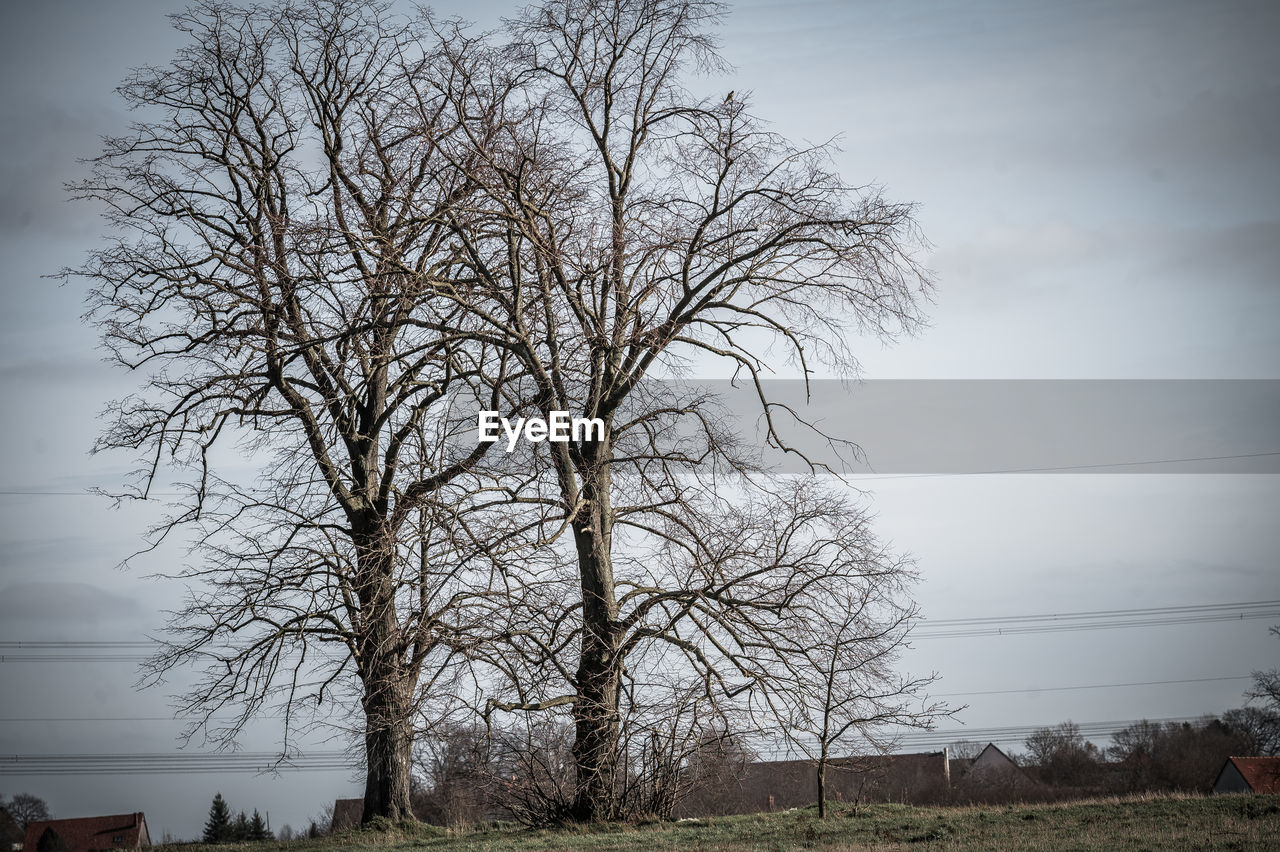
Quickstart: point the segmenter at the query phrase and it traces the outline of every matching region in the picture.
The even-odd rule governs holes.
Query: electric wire
[[[940,619],[922,619],[919,626],[909,634],[909,641],[976,637],[1090,631],[1138,627],[1167,626],[1280,618],[1280,600],[1265,600],[1141,608]],[[0,663],[142,662],[151,655],[127,651],[158,650],[161,642],[154,640],[2,640],[0,644]]]
[[[272,752],[206,753],[187,752],[100,754],[0,754],[0,776],[33,775],[86,775],[252,773],[346,771],[358,768],[362,761],[343,751],[325,750],[287,755],[286,759]],[[1054,725],[1015,725],[902,733],[896,738],[894,752],[901,753],[911,749],[939,749],[958,742],[1021,742],[1037,731]],[[1154,719],[1098,721],[1075,723],[1080,735],[1086,738],[1102,738],[1141,723],[1175,725],[1196,723],[1205,717],[1171,717]],[[759,755],[766,759],[788,759],[793,756],[781,749]]]

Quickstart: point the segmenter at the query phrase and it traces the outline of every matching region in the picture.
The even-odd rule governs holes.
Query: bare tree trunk
[[[575,738],[573,752],[577,773],[574,798],[570,816],[577,821],[596,821],[616,817],[616,779],[620,725],[619,699],[620,665],[618,657],[620,633],[611,554],[612,520],[610,495],[611,478],[607,467],[600,467],[584,478],[582,520],[574,525],[575,543],[578,551],[583,607],[583,631],[577,678],[577,699],[574,705]]]
[[[413,819],[410,797],[411,737],[407,719],[392,708],[370,705],[370,699],[381,705],[379,698],[367,694],[365,706],[367,717],[365,747],[367,768],[362,823],[367,823],[375,817],[382,816],[394,821]]]
[[[368,525],[376,531],[362,530],[358,535],[359,579],[357,585],[362,617],[367,625],[362,637],[358,662],[364,688],[366,779],[362,824],[380,816],[395,821],[413,819],[410,798],[410,774],[412,753],[411,700],[414,685],[411,675],[401,663],[400,632],[395,610],[394,556],[388,549],[374,522]]]
[[[827,813],[826,790],[825,779],[827,764],[827,758],[824,750],[824,752],[818,763],[817,770],[817,790],[819,814],[820,818],[825,819]]]

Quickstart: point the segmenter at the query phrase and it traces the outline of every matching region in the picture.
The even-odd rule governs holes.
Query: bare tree
[[[548,824],[562,817],[571,801],[573,792],[572,730],[555,717],[547,714],[530,714],[514,724],[488,727],[492,745],[491,757],[495,783],[493,787],[495,798],[503,808],[518,820],[530,825]]]
[[[452,827],[466,826],[484,820],[493,809],[490,790],[493,780],[491,760],[491,742],[482,726],[471,724],[441,725],[420,740],[415,753],[415,766],[419,788],[414,798],[415,812],[427,822]]]
[[[714,419],[711,398],[655,385],[696,358],[725,362],[756,391],[771,446],[789,447],[780,419],[804,419],[771,400],[763,382],[780,352],[807,378],[816,367],[850,375],[857,333],[888,339],[916,328],[931,284],[913,258],[919,244],[911,208],[840,180],[828,146],[797,148],[750,116],[747,98],[697,99],[683,88],[686,72],[720,68],[710,33],[723,8],[710,0],[547,0],[517,17],[499,46],[425,19],[399,20],[380,4],[314,0],[243,10],[210,1],[175,19],[192,41],[166,69],[142,69],[120,91],[144,115],[128,137],[111,140],[78,194],[103,202],[118,237],[77,272],[93,280],[92,312],[116,361],[151,375],[145,392],[126,402],[99,447],[138,450],[144,461],[133,496],[146,497],[166,469],[178,471],[185,495],[156,537],[190,526],[202,559],[184,575],[203,584],[172,624],[174,641],[152,666],[156,676],[191,658],[208,661],[206,680],[185,701],[209,733],[214,711],[238,704],[236,721],[211,733],[224,743],[274,698],[289,721],[355,677],[367,774],[364,816],[408,817],[412,721],[425,700],[462,693],[485,714],[527,713],[526,780],[564,819],[613,818],[659,788],[635,778],[661,778],[710,717],[767,710],[767,683],[805,655],[788,628],[861,584],[863,567],[831,550],[829,495],[780,483],[733,479],[743,498],[726,499],[717,476],[750,474],[755,462]],[[603,423],[603,433],[527,452],[524,471],[480,445],[448,441],[466,422],[462,399],[497,410],[580,413]],[[249,483],[219,462],[236,441],[257,466]],[[570,773],[552,746],[563,709],[573,718]]]
[[[525,371],[539,412],[570,411],[603,421],[604,437],[547,446],[551,482],[541,497],[550,529],[567,526],[575,572],[570,626],[562,622],[554,646],[565,692],[500,701],[495,707],[537,713],[568,705],[574,721],[575,788],[567,815],[585,821],[619,814],[619,751],[628,655],[641,643],[667,643],[703,674],[709,690],[727,688],[692,636],[707,637],[735,622],[735,583],[710,570],[719,558],[702,544],[688,475],[697,464],[744,470],[746,462],[731,453],[731,436],[716,431],[705,400],[668,398],[652,391],[652,377],[672,374],[695,357],[727,363],[758,392],[770,445],[787,444],[763,381],[781,353],[806,376],[819,366],[844,375],[854,370],[854,334],[889,338],[916,328],[931,282],[912,258],[918,239],[910,205],[888,203],[874,190],[846,185],[833,170],[830,146],[795,148],[747,113],[747,99],[697,99],[683,87],[686,72],[720,68],[711,33],[723,7],[707,0],[548,0],[524,12],[509,27],[506,76],[455,74],[449,91],[477,149],[486,152],[472,172],[484,188],[474,199],[486,226],[455,230],[462,259],[477,283],[458,301],[489,329],[484,339],[509,351]],[[693,576],[618,557],[636,543],[627,532],[682,541]],[[700,448],[660,449],[655,438],[683,416],[699,424],[708,438]],[[751,665],[734,663],[750,678]]]
[[[1237,736],[1245,746],[1244,751],[1249,755],[1272,756],[1280,755],[1280,711],[1250,705],[1225,711],[1221,717],[1223,723],[1231,733]]]
[[[1028,757],[1042,781],[1057,785],[1084,786],[1096,782],[1099,774],[1102,753],[1093,743],[1084,739],[1077,724],[1068,720],[1053,727],[1037,729],[1024,741],[1028,751]]]
[[[1112,734],[1113,745],[1108,751],[1113,760],[1119,764],[1130,791],[1157,789],[1209,792],[1218,771],[1227,757],[1240,753],[1247,745],[1245,732],[1234,730],[1216,717],[1206,716],[1194,722],[1172,722],[1160,723],[1143,720]]]
[[[972,740],[962,739],[951,743],[948,748],[951,758],[955,759],[972,760],[977,758],[981,753],[985,747],[982,743]]]
[[[182,703],[217,742],[227,744],[250,717],[278,699],[286,720],[282,759],[289,755],[293,722],[308,700],[313,710],[353,678],[362,718],[359,733],[366,770],[364,817],[409,818],[411,726],[418,700],[432,692],[483,617],[460,605],[488,595],[492,576],[468,539],[467,502],[488,484],[474,472],[488,445],[452,449],[450,401],[458,391],[501,410],[502,360],[464,335],[456,303],[437,294],[453,287],[455,207],[474,188],[456,155],[441,153],[458,129],[436,79],[433,31],[426,21],[396,19],[382,3],[310,0],[249,9],[205,1],[173,19],[189,41],[168,66],[139,69],[118,91],[140,117],[127,136],[111,139],[75,195],[101,202],[113,236],[76,274],[92,279],[91,313],[115,362],[149,377],[142,393],[123,401],[97,448],[134,450],[143,458],[135,486],[124,495],[146,499],[172,470],[183,495],[151,544],[182,527],[193,529],[198,560],[182,575],[192,581],[191,597],[171,623],[172,642],[151,665],[155,677],[190,659],[206,664],[206,678]],[[235,721],[215,728],[213,713],[235,706]],[[252,466],[237,479],[236,462]]]
[[[919,699],[930,678],[901,678],[891,669],[915,610],[900,600],[911,577],[906,563],[885,551],[870,534],[868,519],[843,496],[807,477],[710,506],[684,493],[679,517],[641,548],[634,533],[616,558],[621,574],[617,767],[610,806],[616,816],[672,813],[681,797],[697,783],[696,769],[708,729],[751,740],[783,728],[807,746],[820,737],[822,751],[813,755],[823,773],[833,746],[852,748],[896,725],[923,726],[946,709]],[[561,690],[573,687],[575,672],[563,657],[574,637],[576,602],[538,598],[541,619],[530,613],[526,635],[511,637],[519,656],[502,656],[512,695],[492,690],[490,708],[521,709],[542,716],[567,703]],[[545,822],[573,814],[571,798],[559,782],[545,788],[550,795],[529,802],[530,821]]]
[[[816,763],[819,817],[827,816],[826,775],[835,749],[854,755],[888,751],[899,728],[932,728],[935,718],[952,712],[942,704],[928,701],[923,693],[934,677],[901,677],[893,668],[916,612],[912,606],[903,604],[903,582],[912,577],[904,562],[868,547],[864,529],[860,537],[833,536],[832,544],[843,551],[833,559],[853,561],[850,590],[832,595],[829,608],[815,615],[807,627],[809,650],[789,668],[791,676],[778,678],[779,685],[795,685],[787,694],[779,695],[783,707],[789,705],[787,737]]]
[[[0,807],[7,811],[17,825],[24,830],[29,823],[48,820],[52,819],[52,814],[45,800],[33,794],[23,792],[16,794],[7,800],[0,799]]]
[[[744,743],[744,738],[725,730],[708,729],[699,737],[696,748],[685,763],[686,783],[679,804],[679,813],[690,816],[699,816],[741,812],[747,805],[743,787],[751,764],[759,760],[759,755]]]
[[[1253,675],[1253,687],[1245,693],[1247,698],[1262,702],[1263,706],[1274,712],[1280,712],[1280,668],[1273,668],[1268,670],[1254,670]],[[1269,630],[1275,637],[1280,638],[1280,626],[1274,626]]]

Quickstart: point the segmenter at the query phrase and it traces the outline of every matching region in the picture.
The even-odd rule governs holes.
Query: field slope
[[[287,844],[268,843],[225,846],[183,845],[172,850],[214,852],[247,851],[330,852],[436,850],[443,852],[479,852],[483,850],[559,850],[596,849],[659,852],[666,850],[765,850],[812,849],[837,850],[1067,850],[1280,849],[1280,796],[1148,796],[1053,804],[968,807],[873,805],[856,809],[836,804],[826,821],[819,820],[813,808],[778,813],[684,821],[535,830],[506,827],[452,833],[426,826],[403,826],[384,832],[365,831]]]

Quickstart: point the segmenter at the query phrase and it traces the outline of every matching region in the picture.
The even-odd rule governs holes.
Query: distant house
[[[883,801],[920,802],[939,800],[947,795],[949,774],[961,772],[968,761],[949,759],[944,752],[832,758],[825,774],[828,801],[865,802]],[[733,779],[717,778],[708,790],[695,785],[676,808],[681,817],[780,810],[813,804],[817,798],[816,764],[809,760],[748,762]]]
[[[41,836],[47,828],[51,828],[62,838],[69,852],[93,852],[97,850],[134,849],[152,846],[143,812],[84,818],[37,821],[30,822],[26,828],[24,849],[35,852]]]
[[[0,807],[0,850],[7,852],[14,852],[23,848],[24,833],[6,809]]]
[[[988,744],[975,759],[951,758],[948,751],[832,758],[825,774],[828,801],[926,803],[948,801],[955,797],[1014,798],[1036,794],[1041,787],[994,744]],[[716,777],[709,786],[695,783],[677,807],[678,816],[691,816],[781,810],[810,805],[817,800],[816,765],[812,760],[749,762],[730,778]]]
[[[335,832],[360,828],[363,814],[363,798],[353,798],[351,799],[337,799],[334,803],[331,830]]]
[[[1264,793],[1280,793],[1280,757],[1229,757],[1221,770],[1213,787],[1213,793],[1232,793],[1241,792]]]
[[[1032,787],[1036,783],[1010,758],[993,743],[989,743],[965,770],[962,777],[965,782],[970,784],[994,786],[1006,786],[1018,788]]]

